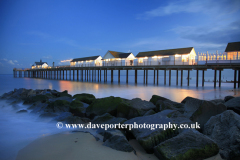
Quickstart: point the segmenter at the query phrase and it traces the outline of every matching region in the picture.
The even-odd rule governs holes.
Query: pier
[[[162,65],[126,66],[84,66],[86,67],[61,66],[48,68],[34,69],[21,69],[13,68],[13,74],[15,78],[19,77],[38,78],[46,79],[63,80],[82,81],[84,80],[90,82],[102,82],[102,73],[103,75],[103,81],[107,83],[107,71],[110,71],[111,75],[111,82],[113,82],[114,70],[118,70],[118,83],[120,83],[121,72],[126,72],[126,83],[129,82],[128,78],[129,78],[128,74],[129,70],[134,70],[135,75],[134,76],[134,80],[136,85],[138,82],[138,71],[141,70],[143,71],[143,83],[148,85],[148,71],[152,69],[154,74],[153,77],[153,83],[158,85],[159,81],[159,72],[164,72],[164,78],[160,81],[164,81],[164,85],[167,85],[166,77],[166,73],[169,72],[169,80],[168,85],[171,86],[171,73],[175,71],[176,73],[176,85],[179,85],[178,81],[179,77],[179,70],[180,72],[180,86],[183,86],[183,71],[187,71],[187,86],[189,86],[190,77],[190,73],[192,70],[196,70],[196,87],[199,87],[199,74],[203,73],[202,74],[202,82],[201,86],[204,87],[204,72],[208,69],[213,69],[214,82],[213,80],[214,86],[212,87],[216,88],[217,84],[217,72],[219,76],[218,87],[221,87],[221,72],[225,69],[233,69],[234,75],[233,88],[240,88],[240,63],[231,64],[219,64],[197,65]]]

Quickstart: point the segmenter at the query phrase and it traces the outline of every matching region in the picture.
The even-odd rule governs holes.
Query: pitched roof
[[[240,51],[240,42],[230,42],[232,43],[228,43],[227,48],[226,46],[225,52],[238,51]]]
[[[154,51],[140,52],[135,56],[137,57],[145,57],[160,56],[168,55],[183,54],[189,54],[193,48],[194,47],[189,47],[187,48],[179,48],[175,49],[161,50]]]
[[[83,61],[92,60],[96,60],[100,55],[96,56],[86,57],[80,58],[76,58],[71,61],[72,62]]]
[[[45,63],[47,64],[47,62],[39,62],[35,62],[36,65],[43,65]]]
[[[114,57],[115,58],[126,58],[132,53],[127,53],[112,51],[107,51],[110,52]]]

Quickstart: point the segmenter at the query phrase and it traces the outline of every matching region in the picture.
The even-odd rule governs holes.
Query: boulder
[[[62,113],[58,116],[53,119],[53,121],[64,122],[70,124],[84,124],[86,123],[86,119],[82,119],[81,117],[73,116],[72,113],[68,112],[64,112]]]
[[[77,94],[73,96],[73,98],[88,104],[90,104],[96,99],[94,95],[85,93],[80,93],[82,94]]]
[[[57,100],[65,100],[71,103],[73,100],[73,98],[68,96],[61,96],[63,97],[58,97],[49,99],[49,102],[53,102]]]
[[[135,117],[142,116],[148,111],[152,109],[155,109],[156,107],[153,103],[143,100],[142,100],[139,98],[135,98],[131,100],[126,100],[119,105],[117,109],[117,117],[120,117],[130,119]]]
[[[15,92],[11,91],[10,92],[4,93],[0,98],[2,99],[6,99],[11,97],[11,95]]]
[[[161,100],[158,100],[156,104],[156,110],[157,112],[162,111],[167,109],[176,110],[180,112],[180,113],[184,113],[184,104],[171,101],[172,100],[163,100],[165,101]]]
[[[111,115],[116,116],[117,114],[117,108],[124,100],[122,98],[118,97],[109,96],[111,97],[108,97],[97,99],[86,108],[86,115],[92,119],[93,118],[97,115],[101,115],[106,113],[110,113]]]
[[[156,95],[152,95],[151,100],[150,98],[150,102],[152,102],[155,106],[157,102],[159,100],[165,101],[163,100],[169,100],[167,98]]]
[[[229,160],[237,157],[240,158],[240,115],[239,115],[229,109],[221,114],[211,117],[209,121],[204,125],[203,133],[215,141],[218,145],[220,149],[220,154],[223,159],[225,159]]]
[[[105,131],[104,133],[104,137],[103,141],[104,141],[103,145],[119,151],[130,152],[132,152],[134,150],[130,144],[129,145],[128,141],[125,136],[121,131],[117,130],[111,130],[109,131]]]
[[[225,103],[226,102],[236,97],[230,96],[226,96],[224,99]]]
[[[195,99],[197,98],[190,97],[188,96],[182,100],[181,103],[185,104],[188,100]]]
[[[147,111],[143,116],[145,116],[152,115],[156,113],[155,111],[151,109],[152,110]]]
[[[37,96],[29,97],[25,98],[23,105],[24,104],[31,104],[36,102],[39,101],[43,103],[47,102],[49,98],[47,95],[35,95]]]
[[[224,103],[227,107],[228,110],[232,110],[238,114],[240,115],[240,97],[236,97],[234,98],[233,98]]]
[[[77,100],[75,100],[71,102],[70,105],[69,111],[74,115],[82,117],[85,116],[85,112],[86,108],[84,107],[83,103]]]
[[[45,109],[44,108],[44,112],[51,112],[55,113],[60,112],[67,112],[69,111],[70,103],[68,101],[64,100],[57,100],[53,102],[49,102],[49,103]]]
[[[44,113],[45,108],[49,105],[46,103],[45,103],[38,102],[34,104],[30,107],[27,109],[34,109],[29,113],[41,113],[39,114]]]
[[[27,97],[32,97],[37,95],[37,92],[34,90],[30,89],[30,90],[27,95]]]
[[[223,103],[224,105],[225,101],[221,99],[216,99],[212,100],[209,100],[215,104],[222,103]]]
[[[200,124],[201,130],[206,122],[212,117],[210,116],[214,116],[223,112],[227,109],[225,105],[221,103],[215,104],[213,102],[209,101],[201,100],[193,98],[190,98],[184,105],[184,110],[185,108],[184,115],[194,122],[198,122]]]
[[[123,118],[117,118],[108,113],[105,113],[105,114],[98,116],[95,117],[92,121],[93,124],[117,124],[121,123],[121,124],[125,122],[127,119]]]
[[[170,160],[174,159],[175,160],[186,160],[203,159],[211,157],[219,153],[219,149],[216,143],[212,140],[206,136],[193,129],[188,129],[176,136],[161,143],[155,147],[154,148],[154,154],[160,159]]]
[[[72,97],[72,95],[68,94],[68,91],[66,90],[62,92],[59,92],[57,95],[58,97],[62,97],[67,96],[68,97]]]
[[[133,118],[123,123],[131,126],[132,124],[131,128],[128,129],[133,135],[139,143],[146,151],[148,153],[153,153],[153,147],[157,145],[164,141],[177,135],[179,133],[178,129],[172,124],[191,123],[191,121],[183,116],[182,114],[177,111],[171,110],[165,110],[152,115],[140,117]],[[174,114],[179,114],[178,116],[174,116]],[[172,128],[166,126],[170,126],[170,124]],[[182,117],[179,116],[182,115]]]

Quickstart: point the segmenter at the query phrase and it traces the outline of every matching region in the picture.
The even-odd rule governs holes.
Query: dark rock
[[[49,98],[47,95],[38,95],[31,97],[27,97],[24,102],[24,104],[31,104],[36,102],[39,101],[43,103],[47,102]]]
[[[104,144],[102,145],[107,146],[116,150],[127,152],[132,152],[134,150],[130,144],[128,142],[125,136],[121,131],[117,130],[113,130],[109,131],[105,131],[104,136]]]
[[[32,106],[27,109],[32,109],[32,108],[34,109],[30,112],[33,113],[44,113],[45,108],[49,105],[46,103],[37,102],[36,104],[35,102],[35,106]]]
[[[119,97],[115,97],[111,96],[112,97],[108,97],[97,99],[86,108],[86,115],[91,118],[92,118],[97,115],[101,115],[106,113],[110,113],[111,115],[116,116],[117,114],[117,107],[124,101],[123,99]]]
[[[225,103],[226,102],[236,97],[230,96],[226,96],[224,99]]]
[[[125,122],[127,119],[123,118],[117,118],[108,113],[105,113],[105,114],[98,116],[95,117],[92,121],[93,124],[117,124],[121,123],[121,124]]]
[[[62,92],[59,92],[58,97],[62,97],[67,96],[68,97],[72,97],[72,95],[68,94],[68,91],[66,90]]]
[[[53,102],[50,102],[48,105],[44,110],[46,112],[55,112],[53,113],[60,112],[67,112],[69,111],[70,103],[68,101],[64,100],[57,100]]]
[[[73,100],[73,98],[68,96],[62,96],[64,97],[60,97],[49,99],[49,102],[53,102],[57,100],[65,100],[71,103]]]
[[[220,99],[216,99],[212,100],[209,100],[215,104],[221,103],[224,104],[226,102],[224,100]]]
[[[182,160],[186,160],[203,159],[211,157],[217,154],[219,150],[219,149],[216,143],[212,140],[206,136],[193,129],[188,129],[181,133],[177,136],[167,140],[161,143],[154,148],[154,152],[156,156],[160,159],[170,160],[171,159]]]
[[[27,95],[27,97],[32,97],[37,95],[37,92],[34,90],[30,89],[30,90]]]
[[[152,102],[155,106],[157,102],[159,100],[165,101],[163,100],[169,100],[167,98],[156,95],[152,95],[152,99],[151,97],[150,102]]]
[[[73,98],[88,104],[90,104],[96,99],[94,95],[85,93],[80,93],[82,94],[77,94],[73,96]]]
[[[156,108],[157,112],[162,111],[167,109],[176,110],[180,112],[180,113],[184,113],[184,104],[171,101],[172,100],[168,100],[162,101],[164,100],[158,100],[156,104]]]
[[[215,141],[218,145],[220,149],[220,154],[223,159],[225,159],[229,160],[240,156],[240,116],[234,112],[230,110],[226,111],[221,114],[211,117],[209,121],[204,125],[204,128],[203,133],[208,136]]]
[[[152,110],[147,111],[143,116],[145,116],[152,115],[156,113],[155,111],[151,109]]]
[[[141,117],[137,117],[124,122],[124,124],[129,124],[133,125],[129,130],[134,136],[139,143],[147,152],[148,153],[153,153],[153,147],[168,139],[173,137],[177,135],[179,131],[174,128],[175,129],[164,128],[164,125],[169,125],[169,123],[173,124],[180,123],[182,122],[178,119],[178,121],[173,121],[175,120],[171,118],[171,114],[178,111],[169,110],[165,110],[152,115]],[[134,124],[136,124],[140,127],[138,128],[135,126],[133,129]],[[186,117],[184,121],[189,121]],[[156,124],[158,125],[156,128]],[[145,124],[145,128],[143,128],[144,126]]]
[[[11,97],[11,95],[15,92],[11,91],[10,92],[4,93],[1,97],[1,99],[6,99]]]
[[[152,109],[155,109],[156,107],[153,103],[139,99],[140,98],[136,98],[131,100],[126,100],[119,105],[117,109],[117,117],[120,117],[130,119],[135,117],[142,116],[148,111]]]
[[[28,111],[24,109],[17,111],[17,113],[27,113]]]
[[[227,107],[228,110],[232,110],[238,114],[240,115],[240,97],[236,97],[234,98],[233,98],[224,103]]]
[[[85,115],[86,114],[84,114],[86,109],[83,104],[84,103],[79,102],[81,101],[75,100],[71,102],[70,105],[69,111],[75,115],[77,116],[81,116],[81,117]]]
[[[197,99],[192,97],[187,96],[187,97],[182,100],[181,103],[185,104],[188,100]]]
[[[206,122],[212,117],[210,116],[214,116],[223,112],[227,109],[225,105],[221,103],[215,104],[213,102],[209,101],[201,100],[193,98],[191,98],[184,104],[184,108],[185,110],[184,115],[194,122],[198,122],[200,124],[201,130]]]
[[[71,115],[73,114],[69,112],[64,112],[62,113],[58,116],[53,119],[53,121],[63,122],[71,124],[85,124],[86,119],[83,119],[79,117]]]

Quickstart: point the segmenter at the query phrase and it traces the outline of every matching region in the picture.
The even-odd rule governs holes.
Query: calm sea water
[[[181,100],[188,96],[208,100],[212,99],[223,98],[228,95],[236,95],[240,93],[238,89],[233,89],[233,83],[222,83],[222,87],[214,89],[213,86],[213,70],[208,70],[205,74],[205,80],[209,81],[211,82],[205,82],[205,87],[201,87],[201,70],[199,73],[199,87],[195,88],[196,82],[195,78],[196,72],[191,71],[190,75],[191,79],[189,88],[187,85],[187,72],[184,72],[183,82],[183,86],[176,86],[176,77],[175,75],[176,71],[172,71],[171,86],[168,85],[168,71],[167,74],[167,86],[164,85],[163,76],[163,71],[159,71],[159,85],[153,85],[153,72],[149,71],[148,85],[143,85],[143,72],[139,71],[138,74],[138,84],[134,85],[134,73],[130,71],[129,74],[129,82],[127,85],[126,82],[125,72],[121,70],[121,81],[118,85],[118,77],[114,76],[114,83],[110,84],[110,72],[108,72],[108,83],[100,82],[83,82],[60,80],[55,80],[31,78],[13,78],[13,75],[0,75],[0,95],[6,92],[8,92],[16,88],[39,89],[55,89],[59,91],[69,90],[67,91],[73,95],[79,93],[89,93],[93,94],[98,98],[110,96],[118,96],[124,98],[130,99],[138,97],[144,100],[149,100],[153,94],[159,95],[170,99],[174,101],[181,102]],[[19,150],[34,140],[40,137],[61,132],[63,131],[56,128],[55,123],[47,123],[39,119],[37,115],[28,113],[16,114],[17,111],[28,107],[21,104],[17,104],[12,106],[0,100],[0,159],[15,159]],[[226,70],[222,72],[222,81],[227,81],[233,80],[233,70]],[[117,70],[113,73],[117,76]],[[102,75],[102,82],[103,80],[103,73]],[[179,85],[180,83],[180,76],[179,78]]]

